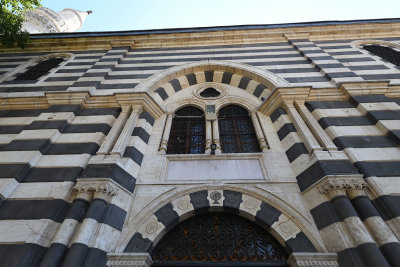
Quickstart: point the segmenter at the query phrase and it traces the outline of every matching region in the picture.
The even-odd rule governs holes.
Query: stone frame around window
[[[22,64],[10,71],[0,76],[0,83],[7,82],[11,82],[16,84],[25,82],[19,80],[15,81],[14,80],[17,76],[19,74],[23,73],[27,71],[29,67],[36,65],[41,62],[51,58],[65,58],[62,62],[58,64],[58,66],[48,71],[48,73],[35,80],[30,81],[31,84],[36,84],[41,82],[45,80],[49,76],[54,73],[60,68],[66,64],[74,58],[74,54],[70,53],[51,53],[34,58]]]
[[[263,131],[256,111],[262,102],[256,98],[254,99],[241,96],[247,93],[240,89],[227,85],[219,83],[211,83],[208,82],[192,86],[191,90],[185,89],[185,92],[181,92],[181,98],[178,94],[165,102],[165,109],[167,109],[167,114],[165,118],[164,128],[159,148],[160,154],[166,154],[168,142],[169,139],[174,112],[185,106],[191,106],[196,107],[204,111],[206,105],[215,105],[217,115],[220,109],[228,105],[236,105],[242,107],[248,111],[260,146],[260,150],[264,152],[268,149],[265,136]],[[218,124],[218,119],[214,120],[206,120],[206,143],[205,154],[211,154],[211,145],[213,142],[217,147],[215,154],[221,154]],[[215,98],[203,98],[199,96],[200,92],[209,87],[215,88],[222,94]]]

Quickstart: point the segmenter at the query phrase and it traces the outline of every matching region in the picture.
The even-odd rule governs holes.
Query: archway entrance
[[[161,239],[152,252],[152,257],[154,262],[152,266],[195,266],[199,267],[214,266],[288,266],[286,262],[288,256],[285,250],[275,239],[272,235],[262,228],[254,223],[236,215],[223,213],[205,213],[207,214],[198,215],[187,220],[174,227]]]

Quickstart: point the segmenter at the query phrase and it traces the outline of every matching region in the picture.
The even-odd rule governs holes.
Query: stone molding
[[[52,38],[48,37],[40,39],[35,39],[28,46],[27,51],[44,51],[62,49],[66,50],[105,49],[111,48],[111,43],[115,42],[131,46],[133,40],[137,48],[166,47],[199,46],[202,45],[218,45],[252,43],[268,43],[285,42],[287,37],[296,38],[296,35],[301,37],[308,36],[310,40],[327,40],[373,38],[378,39],[389,34],[394,36],[399,35],[400,27],[400,22],[388,21],[384,23],[377,21],[373,21],[366,23],[345,23],[329,25],[310,25],[277,27],[260,29],[226,29],[222,28],[201,32],[196,31],[190,32],[166,32],[135,34],[123,36],[119,35],[102,36],[102,35],[89,38],[83,43],[79,37],[84,36],[80,33],[73,34],[74,38],[64,38],[62,43],[59,42],[59,38]],[[1,46],[0,52],[11,52],[16,51],[20,52],[20,48]]]
[[[107,256],[107,265],[105,266],[112,267],[150,267],[153,262],[149,253],[108,253]]]
[[[347,192],[348,191],[363,191],[368,188],[368,184],[361,178],[347,177],[338,177],[332,178],[334,177],[329,177],[317,186],[319,192],[323,194],[328,194],[334,191],[338,190]]]
[[[114,195],[115,196],[119,190],[119,186],[115,184],[115,182],[107,178],[100,178],[98,179],[77,179],[77,183],[74,188],[77,193],[77,197],[80,197],[89,200],[89,195],[91,199],[92,198],[100,198],[106,200],[108,203]],[[88,198],[84,198],[85,195]]]
[[[335,267],[339,266],[337,260],[337,254],[335,253],[292,253],[289,258],[288,262],[291,267]]]

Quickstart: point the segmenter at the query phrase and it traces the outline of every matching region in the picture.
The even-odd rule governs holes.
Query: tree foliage
[[[0,0],[0,43],[1,43],[7,46],[12,46],[16,44],[22,48],[25,47],[29,40],[29,36],[28,32],[21,31],[22,24],[24,20],[24,15],[26,11],[34,8],[40,6],[41,0]]]

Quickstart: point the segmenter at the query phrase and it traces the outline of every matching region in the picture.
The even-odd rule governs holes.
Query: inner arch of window
[[[10,71],[0,76],[0,82],[7,82],[18,83],[22,81],[27,81],[34,82],[42,80],[46,78],[51,73],[61,66],[66,64],[69,61],[75,57],[72,53],[53,53],[51,54],[43,55],[32,59],[22,64]],[[34,77],[28,73],[36,72],[34,75]],[[34,69],[39,69],[38,72]]]
[[[380,58],[397,66],[400,67],[400,52],[390,47],[376,44],[365,44],[362,48],[373,54],[380,57]]]
[[[167,150],[167,154],[204,154],[205,150],[205,123],[204,112],[196,107],[190,106],[186,106],[176,111],[173,118],[168,143]]]
[[[218,124],[220,141],[222,153],[251,153],[260,152],[260,148],[254,128],[252,121],[247,110],[240,106],[231,104],[224,107],[219,110],[218,115]]]

